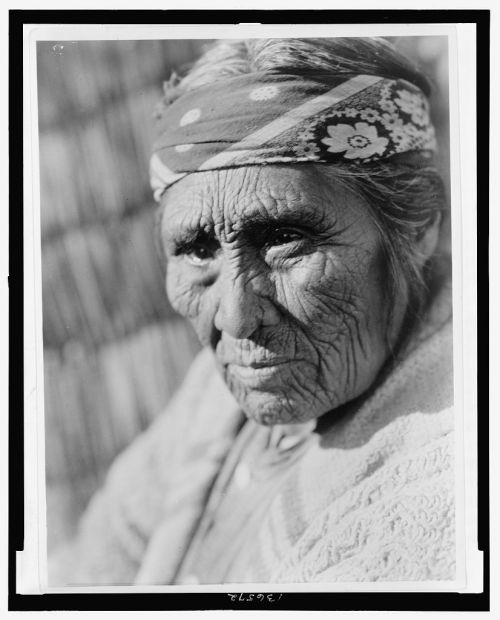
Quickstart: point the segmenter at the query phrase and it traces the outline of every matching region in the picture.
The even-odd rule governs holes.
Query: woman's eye
[[[185,252],[186,257],[192,264],[197,265],[202,265],[213,259],[215,256],[215,249],[204,244],[194,245]]]
[[[277,229],[268,236],[267,241],[267,246],[278,246],[300,241],[304,239],[303,233],[297,230],[293,229]]]

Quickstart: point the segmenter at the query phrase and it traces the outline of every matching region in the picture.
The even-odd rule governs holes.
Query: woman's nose
[[[218,305],[214,320],[214,325],[219,331],[224,332],[237,339],[249,338],[259,327],[275,325],[279,322],[279,312],[270,299],[263,296],[257,289],[257,282],[246,279],[243,274],[238,277],[224,277],[219,283],[219,294]]]

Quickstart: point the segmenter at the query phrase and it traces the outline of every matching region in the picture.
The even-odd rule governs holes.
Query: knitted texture
[[[360,407],[321,435],[314,433],[307,449],[290,467],[278,489],[259,512],[259,522],[252,524],[252,510],[242,531],[236,556],[218,573],[218,558],[213,556],[213,575],[200,573],[200,581],[245,582],[423,581],[455,579],[453,432],[452,332],[449,295],[441,295],[421,330],[415,335],[394,370]],[[202,352],[169,410],[115,463],[103,490],[94,500],[81,526],[79,540],[53,559],[51,585],[73,584],[172,583],[200,522],[217,475],[242,424],[240,412],[216,373],[210,352]],[[232,542],[221,537],[217,545],[230,548]]]

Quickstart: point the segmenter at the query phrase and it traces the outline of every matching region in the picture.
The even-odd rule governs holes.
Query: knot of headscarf
[[[251,165],[312,162],[325,163],[353,162],[366,163],[404,153],[417,152],[427,159],[436,148],[435,132],[430,119],[428,102],[422,91],[409,82],[365,75],[326,81],[301,76],[260,73],[233,77],[187,92],[164,110],[159,119],[150,170],[155,199],[159,200],[166,188],[190,173]]]

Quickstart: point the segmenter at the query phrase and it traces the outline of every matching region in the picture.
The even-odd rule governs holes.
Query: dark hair
[[[446,209],[446,198],[443,182],[434,165],[428,161],[395,156],[384,161],[367,164],[344,163],[336,165],[311,164],[324,172],[326,180],[332,175],[363,196],[368,204],[381,235],[386,256],[388,269],[387,290],[389,301],[394,301],[403,277],[408,287],[408,321],[413,321],[423,309],[429,296],[427,292],[434,274],[435,256],[425,263],[418,256],[418,242],[429,228],[435,224]],[[165,85],[165,92],[161,107],[167,106],[184,93],[228,77],[260,71],[288,74],[313,76],[324,81],[362,74],[405,80],[417,86],[428,96],[431,89],[430,82],[419,70],[415,64],[395,49],[388,41],[378,38],[312,38],[308,39],[279,39],[223,40],[212,45],[182,79],[175,75]]]

